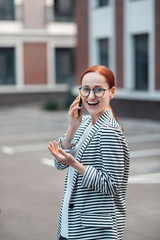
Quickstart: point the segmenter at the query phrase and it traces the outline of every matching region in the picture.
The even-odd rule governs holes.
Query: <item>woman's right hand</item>
[[[82,109],[82,107],[79,107],[78,104],[80,101],[79,97],[77,97],[73,102],[70,107],[69,110],[68,114],[69,118],[69,129],[74,129],[72,130],[77,131],[78,128],[82,120],[82,111],[80,111],[80,117],[78,118],[77,119],[76,112],[78,109]]]
[[[80,116],[78,119],[76,116],[76,112],[78,109],[82,109],[82,107],[79,107],[78,104],[80,100],[78,96],[73,102],[70,107],[69,110],[68,114],[69,118],[69,126],[67,131],[65,135],[66,135],[66,139],[67,137],[70,141],[71,140],[73,139],[76,132],[82,120],[82,111],[80,111]],[[71,148],[72,144],[68,142],[63,139],[61,145],[63,149],[66,149]]]

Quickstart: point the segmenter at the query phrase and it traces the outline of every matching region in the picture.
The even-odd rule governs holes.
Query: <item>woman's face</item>
[[[107,89],[104,93],[104,95],[100,98],[95,96],[94,92],[91,89],[89,96],[86,97],[82,96],[82,99],[84,106],[91,116],[92,120],[92,124],[94,124],[103,113],[109,109],[110,104],[110,100],[114,97],[115,91],[115,87],[109,89],[109,86],[104,77],[100,74],[96,72],[90,72],[85,75],[82,80],[82,87],[86,87],[90,89],[100,88]]]

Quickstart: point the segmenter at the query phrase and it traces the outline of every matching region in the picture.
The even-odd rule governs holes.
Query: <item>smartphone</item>
[[[82,110],[83,109],[77,109],[76,112],[76,118],[78,119],[80,117]],[[81,94],[79,92],[79,98],[80,100],[78,104],[77,105],[77,106],[82,107],[82,103]]]

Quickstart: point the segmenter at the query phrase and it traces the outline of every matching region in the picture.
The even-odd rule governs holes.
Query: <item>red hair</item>
[[[89,67],[89,68],[85,70],[80,79],[80,83],[82,84],[83,77],[88,73],[93,72],[98,73],[104,77],[106,81],[109,86],[110,90],[113,87],[115,87],[115,78],[113,72],[105,66],[99,65],[95,65],[91,67]],[[110,108],[114,117],[119,124],[119,122],[117,118],[114,113],[113,109],[112,109],[110,105]],[[124,131],[122,127],[121,126],[122,131]]]
[[[85,71],[81,77],[80,82],[81,84],[82,82],[82,80],[84,76],[85,75],[90,72],[96,72],[103,76],[104,76],[104,79],[105,77],[107,83],[109,86],[109,88],[115,87],[115,78],[113,72],[111,70],[104,66],[99,65],[95,65],[91,67],[90,67],[87,69]]]

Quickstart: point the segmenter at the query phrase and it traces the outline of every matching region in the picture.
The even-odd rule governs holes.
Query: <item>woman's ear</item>
[[[115,94],[115,87],[112,87],[110,90],[110,100],[114,98]]]

